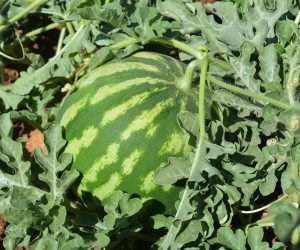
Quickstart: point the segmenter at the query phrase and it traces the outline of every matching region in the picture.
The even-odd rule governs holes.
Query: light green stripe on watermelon
[[[144,63],[152,63],[158,67],[159,67],[161,72],[166,73],[172,73],[168,75],[170,80],[173,76],[174,78],[173,72],[179,72],[176,74],[180,75],[184,75],[184,70],[182,66],[182,63],[175,59],[164,55],[160,55],[153,53],[144,52],[140,52],[130,57],[134,59],[138,58]],[[171,63],[169,62],[172,61]]]
[[[99,134],[99,130],[94,126],[91,126],[84,130],[80,138],[74,138],[71,140],[69,142],[65,150],[66,153],[72,153],[74,161],[75,161],[77,156],[83,148],[86,148],[90,146],[98,135]]]
[[[122,172],[124,175],[128,175],[132,173],[134,169],[138,162],[145,152],[139,149],[136,149],[131,155],[124,160],[121,166],[122,166]]]
[[[124,71],[132,71],[142,69],[146,71],[153,72],[159,72],[159,68],[156,67],[151,65],[146,64],[139,62],[114,62],[116,63],[107,64],[95,70],[91,73],[88,76],[85,80],[85,81],[78,85],[79,88],[84,88],[94,83],[97,78],[105,76],[110,76],[112,71],[116,74],[122,73]]]
[[[147,130],[146,134],[146,138],[148,139],[154,136],[159,127],[159,125],[155,124],[152,123]]]
[[[170,214],[175,210],[174,204],[181,188],[176,186],[158,186],[153,181],[153,175],[158,168],[166,165],[170,157],[187,157],[190,151],[187,134],[183,131],[178,122],[177,115],[180,111],[189,110],[193,112],[197,111],[197,105],[191,95],[178,89],[177,81],[183,76],[184,66],[172,58],[151,53],[139,53],[133,56],[111,62],[94,70],[80,80],[77,85],[79,87],[65,98],[57,116],[57,121],[63,123],[68,144],[67,149],[76,156],[71,167],[80,170],[83,176],[78,190],[90,191],[104,202],[114,190],[120,189],[131,194],[135,193],[144,198],[152,197],[161,202],[166,208],[166,212]],[[97,129],[89,143],[81,143],[84,132],[91,127]],[[121,69],[115,66],[120,65]]]
[[[67,126],[71,120],[72,121],[75,118],[79,111],[84,108],[88,100],[88,98],[84,97],[86,98],[83,98],[74,103],[70,106],[68,108],[66,111],[66,114],[68,115],[64,115],[61,120],[60,123],[62,126],[67,127]]]
[[[106,98],[108,98],[113,95],[115,95],[122,91],[129,89],[131,87],[143,84],[146,82],[149,84],[155,84],[160,83],[163,81],[161,79],[157,79],[146,77],[141,77],[143,78],[138,78],[132,79],[115,84],[112,84],[106,85],[97,90],[96,94],[93,97],[90,101],[91,104],[95,104],[102,101]]]
[[[173,154],[175,155],[181,153],[179,152],[184,152],[185,155],[187,155],[189,151],[189,147],[184,142],[189,138],[184,138],[181,133],[174,133],[169,136],[166,141],[162,146],[159,151],[159,154],[162,155],[169,154]]]
[[[166,67],[166,69],[170,71],[173,70],[171,66],[168,64],[168,60],[166,63],[166,58],[163,56],[157,54],[145,52],[141,52],[132,56],[132,58],[149,59],[150,59],[155,62],[156,66],[158,62]],[[182,71],[182,67],[179,67],[178,70]],[[176,59],[175,61],[177,62]]]
[[[147,194],[156,189],[156,185],[157,186],[154,181],[154,176],[155,172],[153,170],[149,172],[142,180],[142,184],[140,185],[140,189],[146,193]]]
[[[156,92],[162,91],[166,88],[154,88],[154,89],[148,92],[144,92],[136,95],[131,98],[127,101],[109,110],[104,113],[103,118],[101,122],[101,126],[104,126],[112,122],[121,116],[125,114],[130,109],[143,102],[152,94]]]
[[[173,98],[169,98],[169,99],[157,103],[153,109],[143,111],[143,113],[132,121],[122,134],[121,136],[121,140],[127,140],[131,135],[133,133],[140,130],[144,129],[153,123],[154,120],[164,109],[172,104],[174,100]]]
[[[164,192],[168,192],[174,187],[172,185],[164,185],[162,188],[162,189]]]
[[[110,145],[109,145],[106,153],[94,161],[94,163],[86,172],[83,181],[83,185],[87,182],[93,182],[97,181],[97,176],[96,174],[98,173],[106,167],[107,167],[113,164],[118,161],[118,156],[120,145],[119,143],[114,143]]]
[[[99,200],[103,200],[107,198],[118,188],[121,183],[123,178],[122,177],[119,173],[115,172],[110,177],[110,178],[104,185],[100,186],[94,190],[94,195],[95,195],[101,199]]]
[[[165,57],[161,55],[153,53],[145,52],[140,52],[138,53],[133,55],[132,58],[138,58],[147,59],[151,59],[156,62],[164,63],[165,64],[166,62]]]

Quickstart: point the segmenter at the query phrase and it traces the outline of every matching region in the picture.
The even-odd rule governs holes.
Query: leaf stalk
[[[61,24],[57,23],[52,23],[44,27],[39,28],[29,32],[22,36],[21,40],[24,41],[30,38],[40,34],[47,31],[54,29],[61,26]]]
[[[61,50],[63,46],[63,41],[65,37],[66,31],[66,27],[63,27],[60,33],[57,45],[56,54],[58,54]]]
[[[32,11],[34,9],[42,5],[48,1],[49,0],[37,0],[33,2],[25,8],[19,13],[5,22],[5,24],[1,25],[0,28],[0,32],[2,32],[15,23]]]
[[[205,56],[202,63],[200,76],[199,95],[199,116],[200,134],[200,138],[205,138],[205,133],[206,135],[205,128],[205,86],[207,75],[208,66],[209,62],[208,56]]]

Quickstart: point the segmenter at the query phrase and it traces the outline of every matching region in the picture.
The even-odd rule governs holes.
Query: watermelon
[[[122,190],[130,194],[138,194],[144,201],[151,200],[159,201],[165,207],[166,214],[172,214],[175,210],[175,202],[182,187],[173,185],[165,186],[157,185],[154,181],[153,177],[156,171],[167,164],[169,157],[188,157],[191,149],[189,143],[189,136],[181,127],[176,115],[187,110],[196,111],[196,93],[182,86],[181,82],[186,67],[180,62],[168,56],[149,52],[140,52],[126,58],[114,60],[91,71],[77,82],[75,91],[66,96],[58,113],[57,120],[65,129],[65,135],[68,142],[65,151],[73,154],[72,168],[79,170],[83,176],[79,186],[79,192],[88,191],[105,203],[112,193],[117,190]]]

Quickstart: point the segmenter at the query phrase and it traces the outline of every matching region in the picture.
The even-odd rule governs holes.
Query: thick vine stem
[[[197,170],[199,162],[203,156],[205,151],[205,134],[206,136],[205,127],[205,88],[207,72],[209,61],[207,55],[205,55],[201,64],[201,68],[199,88],[199,113],[200,131],[200,135],[194,159],[191,168],[190,172],[190,176],[193,176]],[[162,249],[168,249],[174,240],[181,228],[181,223],[174,224],[180,217],[184,212],[184,207],[187,201],[189,203],[189,188],[187,184],[182,196],[182,197],[172,224],[164,240],[162,245]]]
[[[74,27],[73,26],[71,22],[66,22],[66,27],[69,33],[69,34],[74,35],[75,33]]]
[[[260,94],[243,89],[226,83],[219,80],[208,74],[207,77],[208,80],[212,83],[228,90],[234,92],[250,97],[256,100],[260,100],[261,101],[266,102],[272,105],[285,110],[294,109],[299,110],[300,112],[300,106],[294,106],[274,99]]]
[[[139,40],[135,38],[131,38],[124,40],[120,42],[114,44],[110,46],[110,48],[115,49],[121,49],[128,46],[139,42]]]
[[[196,60],[195,60],[189,63],[185,70],[185,73],[183,77],[178,81],[178,85],[179,89],[183,90],[184,91],[189,91],[191,87],[193,77],[195,70],[197,67],[199,68],[201,64],[202,60],[200,59]]]
[[[8,28],[8,27],[12,25],[25,16],[34,9],[42,5],[48,1],[49,0],[36,0],[29,5],[16,15],[8,20],[2,25],[0,27],[0,32],[2,32]]]

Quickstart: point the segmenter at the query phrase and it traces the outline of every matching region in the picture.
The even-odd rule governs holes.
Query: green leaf
[[[61,206],[56,210],[54,212],[56,213],[52,214],[51,215],[52,220],[53,218],[53,222],[49,225],[49,229],[53,232],[58,232],[64,224],[66,219],[67,212],[65,207]]]
[[[283,44],[284,45],[288,42],[289,42],[293,35],[296,28],[296,23],[290,20],[281,20],[277,22],[276,27],[276,33],[280,40]]]
[[[163,1],[158,1],[157,4],[158,9],[162,15],[164,15],[174,19],[182,25],[179,29],[183,34],[190,33],[194,33],[200,30],[204,38],[208,41],[208,46],[215,52],[225,53],[232,54],[228,48],[224,43],[219,41],[219,40],[215,35],[220,31],[216,29],[216,22],[209,18],[206,14],[205,10],[201,4],[197,3],[189,4],[185,4],[179,0],[167,0]]]
[[[203,181],[203,175],[208,175],[208,177],[217,176],[220,174],[220,171],[215,167],[211,164],[203,157],[204,158],[199,159],[199,161],[197,165],[197,171],[190,173],[190,177],[189,180],[198,182]]]
[[[217,101],[217,102],[236,108],[239,112],[239,116],[242,117],[249,116],[253,111],[256,115],[260,116],[261,114],[261,108],[248,100],[225,90],[216,90],[212,96],[213,100]]]
[[[157,36],[161,37],[165,33],[167,29],[171,27],[169,22],[162,20],[162,18],[154,7],[141,7],[136,9],[132,17],[131,18],[132,21],[137,23],[137,26],[135,27],[135,31],[139,36],[141,40],[142,43],[144,44],[150,41],[153,37]]]
[[[114,55],[111,50],[112,49],[108,47],[104,47],[100,49],[93,55],[90,66],[89,67],[90,70],[95,69],[97,67],[110,60],[113,59]]]
[[[13,174],[7,173],[0,171],[1,179],[0,184],[7,187],[19,186],[22,187],[28,187],[28,173],[30,166],[30,162],[26,161],[27,162],[23,161],[23,155],[22,144],[14,141],[9,138],[4,138],[0,140],[0,159],[6,163],[11,169]]]
[[[281,80],[279,76],[279,67],[280,67],[277,61],[278,59],[274,43],[269,45],[263,48],[259,56],[260,65],[261,69],[259,74],[262,80],[266,82],[267,83],[274,82],[280,82]]]
[[[254,178],[258,175],[255,169],[239,163],[233,163],[235,162],[231,163],[223,163],[223,169],[231,173],[232,177],[232,185],[233,185],[238,188],[243,195],[241,201],[244,206],[248,206],[250,204],[250,200],[253,194],[257,189],[261,181],[257,178]]]
[[[150,217],[153,219],[154,223],[154,224],[153,228],[155,229],[166,228],[170,228],[170,227],[172,223],[173,217],[170,216],[168,217],[162,214],[158,214]]]
[[[176,158],[173,157],[169,158],[169,164],[165,167],[158,169],[156,173],[155,172],[154,180],[157,184],[162,185],[168,185],[173,184],[179,180],[188,178],[190,170],[191,164],[190,160],[185,159],[181,158]]]
[[[195,15],[196,14],[192,12],[195,11],[194,7],[190,7],[193,9],[191,10],[181,1],[177,0],[173,1],[168,0],[164,1],[158,1],[157,5],[159,10],[162,14],[172,18],[178,21],[182,24],[181,31],[183,34],[188,33],[193,33],[199,31],[200,29],[199,24],[200,26],[200,19],[203,12],[203,10],[201,14]]]
[[[279,18],[288,11],[288,6],[287,1],[276,0],[274,1],[267,1],[253,0],[255,4],[251,14],[253,20],[264,20],[268,25],[269,30],[267,36],[268,38],[272,38],[274,35],[274,27]]]
[[[276,164],[272,164],[265,179],[259,186],[260,193],[264,196],[266,196],[274,192],[278,180],[275,174],[275,172],[276,168],[273,166],[276,166]]]
[[[34,70],[30,67],[27,72],[22,72],[21,75],[11,87],[10,85],[9,91],[13,92],[16,95],[25,95],[29,93],[33,88],[38,86],[52,78],[57,77],[64,77],[69,74],[73,72],[75,69],[74,63],[72,62],[72,58],[81,51],[85,49],[92,50],[86,46],[91,46],[87,39],[89,32],[89,26],[85,27],[81,26],[74,35],[75,36],[70,37],[65,45],[61,50],[42,67],[37,70]],[[17,105],[22,99],[19,98],[15,105]]]
[[[283,200],[272,204],[268,209],[269,216],[272,218],[273,216],[274,228],[275,233],[281,242],[287,242],[290,240],[291,234],[294,228],[300,224],[300,211],[292,204],[288,201],[287,200]]]
[[[284,111],[279,114],[278,119],[281,123],[285,125],[286,129],[290,132],[291,132],[295,135],[300,135],[300,125],[299,127],[300,121],[300,114],[298,110],[294,109],[290,109],[285,111]]]
[[[12,132],[12,123],[10,118],[10,114],[9,113],[5,113],[0,116],[0,138],[10,137]]]
[[[189,112],[181,112],[183,113],[179,113],[177,116],[182,125],[183,128],[192,134],[196,137],[200,136],[199,135],[199,119],[198,114],[196,114]]]
[[[32,98],[34,99],[36,103],[35,112],[39,117],[41,120],[41,124],[38,124],[42,127],[46,127],[46,126],[48,123],[48,112],[45,112],[46,109],[48,104],[52,101],[54,100],[54,96],[57,91],[58,91],[59,87],[55,86],[51,86],[53,87],[48,87],[48,88],[42,91],[42,95],[41,97],[39,96]]]
[[[61,227],[59,231],[53,232],[52,232],[47,229],[46,229],[42,232],[43,234],[41,238],[33,244],[32,249],[42,250],[46,248],[47,249],[55,250],[58,249],[62,249],[62,248],[67,250],[78,249],[85,249],[89,248],[89,244],[85,244],[83,237],[78,234],[73,233],[66,228],[65,227]]]
[[[300,142],[298,141],[295,146],[292,150],[293,154],[293,158],[294,162],[300,162]]]
[[[83,19],[88,20],[94,20],[107,23],[113,26],[113,27],[122,29],[124,32],[132,36],[134,36],[134,31],[126,25],[127,21],[125,17],[125,11],[123,11],[120,4],[116,2],[108,4],[104,7],[100,6],[100,2],[94,2],[90,1],[89,4],[84,4],[75,9],[69,17],[71,20],[75,20],[79,21]]]
[[[6,110],[10,109],[11,107],[13,110],[17,109],[18,105],[21,101],[23,98],[18,94],[12,92],[6,87],[0,86],[0,99],[4,104]]]
[[[124,193],[121,191],[115,191],[109,198],[107,202],[104,207],[104,209],[108,214],[112,214],[113,215],[117,218],[121,218],[125,215],[131,216],[137,213],[142,207],[142,202],[140,199],[136,198],[132,198],[130,199],[128,194]]]
[[[103,233],[107,233],[114,229],[115,223],[117,218],[116,218],[114,214],[110,213],[108,213],[108,214],[104,216],[103,221],[99,221],[95,226],[98,230],[99,232]]]
[[[102,233],[95,233],[95,236],[97,240],[97,242],[95,242],[94,246],[98,248],[100,248],[98,247],[102,248],[106,247],[109,243],[110,242],[110,238],[106,235]]]
[[[247,233],[247,241],[251,249],[252,250],[271,250],[271,248],[269,248],[269,246],[268,242],[264,242],[262,241],[263,239],[264,233],[262,228],[258,226],[254,226],[249,229]]]
[[[219,156],[227,154],[233,154],[236,150],[235,145],[233,144],[230,145],[228,142],[228,147],[224,146],[222,146],[209,142],[207,143],[207,147],[208,153],[207,151],[206,158],[209,159],[217,159]]]
[[[284,243],[280,242],[275,242],[272,247],[273,250],[285,250],[286,246]]]
[[[74,170],[68,171],[64,169],[71,163],[72,159],[71,154],[64,153],[59,156],[60,152],[66,143],[66,142],[62,137],[62,128],[58,126],[54,126],[44,133],[45,139],[45,143],[47,147],[48,151],[48,156],[44,155],[41,149],[37,148],[34,153],[36,161],[41,167],[45,171],[41,174],[39,174],[39,179],[44,182],[47,183],[50,189],[50,192],[56,200],[61,200],[64,193],[75,180],[79,175],[78,171]],[[60,178],[59,176],[62,171],[64,172]]]
[[[188,225],[183,225],[182,230],[177,236],[175,240],[175,242],[181,244],[185,244],[189,242],[193,242],[197,239],[200,232],[202,232],[202,224],[200,220],[191,220],[191,221],[186,224]]]
[[[242,46],[241,51],[241,56],[239,57],[230,57],[230,62],[235,74],[236,84],[245,87],[254,92],[259,92],[259,89],[260,81],[254,79],[254,75],[256,71],[256,63],[254,62],[250,62],[250,58],[253,52],[254,52],[254,48],[251,44],[247,43]]]
[[[246,237],[243,231],[239,229],[238,229],[235,234],[230,228],[226,227],[221,227],[217,232],[217,241],[221,244],[233,250],[237,250],[246,249]]]
[[[183,34],[190,33],[194,33],[201,31],[202,35],[207,39],[209,48],[215,52],[231,54],[226,45],[227,43],[231,50],[239,50],[243,43],[247,41],[253,44],[257,49],[261,48],[266,38],[274,36],[274,27],[276,22],[282,15],[288,11],[285,1],[276,0],[273,6],[266,7],[262,2],[257,0],[249,2],[249,0],[243,4],[242,21],[236,4],[229,2],[224,2],[218,1],[210,6],[206,7],[209,11],[220,18],[222,22],[216,22],[212,16],[206,14],[202,5],[197,2],[184,4],[182,1],[177,0],[175,1],[168,0],[166,1],[159,1],[157,5],[160,12],[164,15],[174,19],[181,24],[180,30]]]
[[[11,197],[11,206],[17,209],[24,210],[24,208],[30,206],[28,205],[33,204],[38,200],[45,194],[36,188],[30,187],[27,188],[15,186],[12,188]],[[12,222],[14,221],[10,220],[11,223],[14,223]]]
[[[34,127],[39,127],[41,124],[41,118],[34,112],[33,112],[26,110],[21,110],[19,111],[12,111],[9,113],[12,120],[19,120],[24,121],[29,124],[30,124]]]

